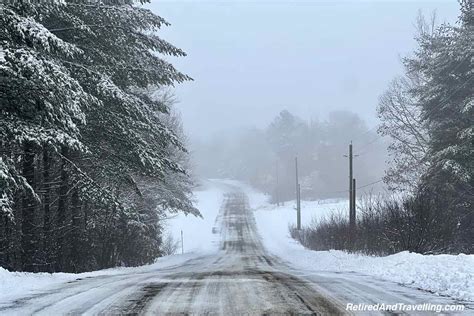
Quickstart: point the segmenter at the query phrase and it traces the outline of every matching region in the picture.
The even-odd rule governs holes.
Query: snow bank
[[[185,254],[159,258],[154,264],[131,268],[116,268],[79,274],[57,273],[16,273],[0,268],[0,307],[5,303],[75,279],[96,276],[135,273],[178,266],[200,254],[217,250],[217,236],[211,233],[225,193],[237,186],[248,194],[250,205],[255,211],[257,225],[265,246],[270,252],[288,262],[296,268],[317,273],[322,271],[335,272],[356,272],[418,288],[466,301],[474,301],[474,255],[423,255],[405,252],[385,257],[374,257],[351,254],[340,251],[313,251],[306,249],[289,237],[288,225],[296,222],[295,202],[287,202],[285,206],[278,207],[268,204],[266,196],[238,182],[229,180],[212,180],[204,182],[201,188],[195,193],[197,206],[203,215],[204,219],[181,215],[169,220],[168,229],[177,239],[180,235],[180,231],[184,230],[184,240]],[[302,201],[302,224],[310,222],[312,218],[319,218],[334,212],[347,210],[347,201]]]
[[[268,203],[265,195],[256,192],[247,186],[240,186],[248,193],[251,206],[255,211],[256,220],[259,232],[268,251],[288,262],[296,268],[314,272],[324,271],[331,272],[355,272],[399,283],[404,285],[429,291],[439,295],[447,296],[464,301],[474,301],[474,255],[423,255],[415,253],[403,252],[384,257],[375,257],[363,255],[351,254],[341,251],[312,251],[305,248],[289,236],[288,225],[296,223],[295,201],[287,202],[286,206],[277,207]],[[347,201],[328,201],[310,202],[302,201],[302,220],[303,224],[311,222],[311,217],[320,218],[333,212],[347,211]]]
[[[136,267],[120,267],[76,274],[72,273],[40,273],[18,272],[12,272],[0,267],[0,307],[5,304],[14,300],[32,295],[38,292],[49,288],[53,288],[57,285],[78,279],[100,276],[109,275],[131,274],[167,268],[179,265],[188,260],[194,258],[193,254],[186,254],[184,255],[175,255],[158,258],[153,264]]]
[[[57,274],[39,273],[28,273],[10,272],[0,267],[0,304],[7,301],[26,294],[32,293],[36,290],[43,288],[47,286],[51,286],[76,279],[78,276],[73,274],[55,273]]]
[[[109,275],[130,274],[162,269],[180,265],[184,262],[195,257],[197,255],[217,249],[214,235],[212,233],[212,228],[222,202],[224,193],[229,190],[229,185],[214,181],[204,181],[199,189],[195,193],[196,205],[203,215],[203,219],[191,215],[189,216],[179,215],[171,219],[167,224],[168,230],[178,239],[181,230],[184,231],[185,251],[185,255],[175,255],[158,258],[155,263],[148,265],[138,267],[122,268],[115,268],[77,274],[67,273],[38,273],[10,272],[0,267],[0,307],[4,304],[13,300],[31,295],[48,288],[52,288],[60,284],[81,278]]]

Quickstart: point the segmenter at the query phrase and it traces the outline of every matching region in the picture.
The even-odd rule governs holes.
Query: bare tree
[[[384,179],[391,189],[413,191],[418,185],[421,178],[429,166],[427,154],[429,149],[429,136],[427,122],[423,119],[418,90],[426,84],[426,80],[421,72],[410,71],[405,58],[406,75],[394,79],[380,99],[378,109],[378,115],[382,122],[378,129],[378,133],[391,138],[392,142],[388,149],[390,157],[389,165]],[[416,24],[417,33],[415,38],[419,41],[435,36],[436,27],[436,11],[432,14],[428,22],[420,12],[417,17]]]
[[[378,131],[381,135],[390,137],[393,140],[388,149],[390,156],[389,168],[388,168],[384,179],[391,189],[412,189],[416,187],[421,176],[428,166],[426,157],[428,150],[428,138],[427,129],[421,118],[421,112],[416,100],[411,91],[415,88],[418,83],[416,78],[400,77],[392,81],[387,91],[381,96],[378,111],[378,115],[381,121]]]

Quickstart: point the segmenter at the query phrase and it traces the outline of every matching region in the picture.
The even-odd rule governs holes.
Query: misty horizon
[[[357,113],[370,128],[377,124],[376,109],[380,96],[393,77],[403,73],[401,58],[410,54],[415,46],[416,22],[419,11],[428,18],[436,11],[438,23],[454,22],[459,15],[457,1],[377,1],[299,1],[295,2],[277,1],[236,1],[214,2],[166,1],[145,5],[172,24],[160,30],[160,36],[182,48],[188,55],[183,58],[168,58],[181,71],[191,76],[194,80],[177,86],[175,90],[185,129],[191,140],[204,140],[214,134],[241,128],[262,128],[284,109],[306,120],[326,120],[330,111],[344,110]]]

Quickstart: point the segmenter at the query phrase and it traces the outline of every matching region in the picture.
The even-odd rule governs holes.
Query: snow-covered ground
[[[184,247],[184,253],[192,252],[207,253],[216,251],[218,248],[218,235],[212,233],[213,229],[216,225],[216,219],[224,197],[224,193],[229,190],[229,186],[217,180],[202,180],[199,186],[194,193],[195,201],[195,205],[201,212],[203,218],[198,218],[192,215],[187,216],[181,213],[173,216],[165,225],[166,229],[165,233],[170,233],[176,241],[178,241],[180,246],[178,252],[181,253],[181,231],[183,231]]]
[[[167,229],[177,241],[180,237],[180,231],[183,229],[185,254],[181,254],[158,258],[154,264],[139,267],[123,268],[114,268],[91,272],[77,274],[67,273],[32,273],[10,272],[0,267],[0,304],[20,298],[32,295],[39,291],[79,279],[110,275],[129,274],[169,268],[175,266],[179,266],[184,262],[197,256],[217,250],[215,236],[212,232],[212,228],[222,203],[224,193],[229,190],[229,186],[225,185],[218,181],[202,181],[201,185],[195,192],[195,204],[203,216],[203,219],[191,216],[178,215],[169,220],[167,224]]]
[[[6,302],[33,295],[38,291],[42,291],[49,288],[53,288],[58,285],[80,279],[97,277],[102,276],[108,276],[126,274],[134,274],[154,270],[171,268],[182,264],[186,261],[195,257],[195,254],[190,253],[182,255],[174,255],[158,258],[154,264],[137,267],[131,267],[127,268],[123,267],[107,269],[96,271],[76,274],[72,273],[38,273],[16,272],[10,272],[0,267],[0,308]]]
[[[296,223],[295,201],[287,202],[285,206],[277,207],[268,203],[266,196],[243,184],[239,186],[248,194],[251,207],[255,210],[255,216],[258,229],[267,250],[286,261],[295,268],[316,273],[321,272],[352,272],[374,276],[378,278],[429,291],[439,295],[448,296],[458,300],[474,302],[474,255],[423,255],[415,253],[403,252],[384,257],[375,257],[363,255],[351,254],[341,251],[312,251],[305,248],[289,236],[288,225]],[[339,212],[347,209],[347,201],[322,201],[308,202],[302,201],[302,224],[310,223],[313,218],[320,218],[332,212]]]
[[[97,284],[110,284],[109,278],[99,278],[103,276],[111,276],[117,280],[132,284],[128,291],[135,291],[133,278],[137,279],[137,286],[151,275],[158,275],[163,272],[179,270],[187,260],[195,260],[204,254],[208,254],[217,251],[217,235],[212,233],[219,210],[225,193],[237,187],[247,193],[250,205],[254,210],[257,226],[265,247],[269,252],[287,262],[301,277],[318,275],[326,277],[330,280],[343,280],[343,285],[350,281],[354,282],[354,277],[362,275],[360,283],[355,282],[357,286],[368,280],[386,280],[429,291],[454,298],[458,300],[474,302],[474,255],[445,255],[427,256],[405,252],[386,257],[374,257],[350,254],[340,251],[313,251],[306,249],[289,237],[288,225],[297,221],[293,202],[287,202],[285,206],[276,207],[268,203],[266,196],[239,182],[228,180],[206,180],[195,193],[197,206],[203,214],[203,219],[179,215],[169,220],[168,229],[178,240],[183,229],[185,254],[181,254],[160,258],[154,264],[132,268],[117,268],[78,274],[57,273],[53,274],[41,273],[13,273],[0,268],[0,309],[15,300],[33,296],[55,288],[65,288],[64,283],[87,278],[98,278]],[[326,201],[302,202],[302,223],[307,224],[314,218],[318,218],[334,212],[347,210],[347,201]],[[381,281],[383,287],[387,281]],[[83,286],[87,289],[87,281]]]

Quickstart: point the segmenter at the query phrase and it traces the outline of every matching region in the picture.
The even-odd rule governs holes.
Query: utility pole
[[[352,215],[351,224],[351,228],[354,229],[356,225],[356,180],[357,179],[353,178],[352,185],[352,211],[353,211]]]
[[[352,140],[349,146],[349,214],[350,226],[353,227],[353,155]]]
[[[301,228],[301,213],[300,194],[300,186],[298,176],[298,161],[296,156],[295,158],[295,162],[296,182],[296,198],[297,222],[297,229],[300,230]]]
[[[183,232],[181,229],[181,242],[182,254],[184,254],[184,241],[183,236]]]
[[[349,220],[350,226],[351,228],[355,228],[356,220],[355,210],[356,206],[355,199],[356,198],[355,191],[355,180],[353,177],[353,151],[352,140],[349,146],[349,154],[348,156],[344,155],[344,156],[349,158]],[[356,158],[359,155],[355,155]]]

